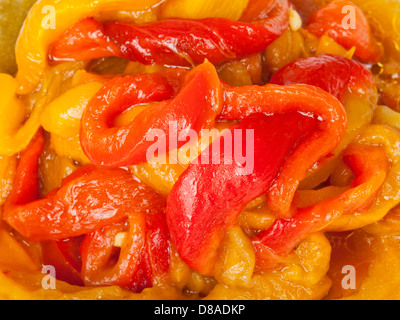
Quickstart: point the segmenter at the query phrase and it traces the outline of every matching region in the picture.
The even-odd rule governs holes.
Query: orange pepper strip
[[[347,118],[344,108],[337,99],[319,88],[301,84],[281,86],[272,84],[268,84],[264,86],[230,87],[223,84],[224,94],[224,108],[219,118],[232,120],[241,119],[251,114],[258,113],[281,113],[295,111],[311,114],[321,119],[319,128],[312,133],[304,142],[300,144],[286,160],[279,176],[275,181],[267,196],[270,209],[279,215],[284,216],[288,215],[296,189],[308,170],[318,161],[329,154],[338,144],[344,135],[347,127]]]
[[[349,190],[336,197],[321,202],[315,205],[305,208],[298,209],[295,215],[288,219],[278,218],[273,225],[253,239],[253,244],[256,255],[256,264],[258,269],[266,269],[273,268],[279,265],[295,246],[310,233],[321,231],[334,221],[344,213],[364,212],[372,205],[374,197],[385,181],[389,168],[389,163],[385,151],[380,147],[354,144],[349,146],[344,152],[343,159],[353,172],[355,177]]]
[[[13,185],[13,189],[7,199],[4,208],[3,219],[7,218],[7,213],[11,207],[17,206],[23,203],[27,203],[31,201],[36,200],[39,196],[39,179],[38,172],[39,162],[38,160],[40,155],[43,150],[45,141],[42,128],[40,129],[31,141],[25,151],[22,152],[17,166],[16,173]]]
[[[83,167],[64,180],[61,187],[50,192],[45,198],[38,200],[38,159],[43,147],[43,137],[40,132],[22,154],[18,166],[13,189],[4,207],[3,219],[23,236],[33,241],[58,240],[79,236],[115,222],[121,221],[127,218],[130,211],[145,211],[165,201],[161,196],[154,191],[138,181],[129,171],[122,169],[103,169],[90,165]]]
[[[269,0],[265,7],[269,9],[252,17],[251,22],[234,21],[222,18],[188,19],[168,19],[141,26],[114,22],[102,24],[91,18],[84,19],[70,28],[54,43],[49,47],[49,56],[52,61],[69,60],[87,60],[109,56],[119,56],[132,61],[138,61],[144,64],[153,64],[183,66],[191,66],[201,64],[206,58],[216,65],[229,60],[236,60],[262,51],[284,32],[288,25],[288,0]]]
[[[330,93],[342,101],[346,93],[346,91],[370,99],[372,103],[376,103],[377,98],[376,83],[372,73],[364,65],[359,62],[335,55],[327,54],[321,54],[317,57],[311,57],[297,60],[287,65],[274,74],[269,83],[284,85],[299,83],[307,84],[319,87]]]

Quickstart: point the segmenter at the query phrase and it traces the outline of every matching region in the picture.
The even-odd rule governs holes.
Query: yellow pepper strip
[[[103,85],[101,82],[88,82],[90,83],[83,84],[69,90],[55,99],[47,105],[41,117],[41,124],[45,130],[64,138],[69,138],[73,136],[79,135],[80,127],[80,120],[84,110],[93,96],[100,90]]]
[[[304,39],[299,31],[293,31],[292,29],[288,29],[266,49],[264,54],[265,58],[265,67],[268,72],[274,73],[286,65],[294,61],[295,60],[308,55],[304,55],[305,49]]]
[[[226,235],[221,248],[220,255],[215,267],[214,274],[215,279],[220,283],[221,283],[235,287],[250,287],[255,265],[255,255],[251,241],[243,232],[239,226],[235,226],[228,231]]]
[[[384,1],[378,0],[351,0],[356,5],[365,13],[372,30],[374,30],[374,36],[380,41],[384,40],[389,38],[393,40],[397,49],[397,58],[400,51],[400,3],[396,0],[388,0]]]
[[[383,219],[379,221],[369,225],[363,228],[363,232],[364,231],[368,232],[369,234],[385,236],[386,235],[391,235],[396,236],[400,235],[400,205],[398,205],[392,209],[387,213]]]
[[[1,98],[0,105],[0,119],[1,123],[0,128],[0,134],[2,138],[6,136],[10,136],[15,133],[24,119],[25,114],[23,105],[21,101],[15,95],[17,84],[14,78],[7,74],[0,74],[0,94]]]
[[[344,57],[350,59],[352,59],[356,49],[356,47],[353,47],[349,50],[347,50],[331,38],[326,34],[324,34],[319,40],[316,51],[316,56],[323,53],[336,55]]]
[[[400,286],[400,275],[394,271],[400,269],[400,239],[397,237],[393,237],[386,235],[377,235],[371,236],[360,230],[356,230],[345,243],[345,248],[348,252],[347,256],[351,258],[361,252],[363,259],[357,261],[357,264],[349,262],[349,259],[345,260],[340,258],[339,254],[335,255],[340,259],[339,265],[334,259],[332,262],[338,271],[337,287],[343,290],[341,283],[344,275],[340,272],[344,265],[355,265],[358,279],[364,276],[360,284],[357,283],[356,290],[349,295],[345,295],[343,299],[350,300],[396,300],[400,299],[400,292],[398,289]],[[363,272],[359,266],[362,267],[362,263],[367,263],[367,270]],[[343,253],[343,250],[338,253]]]
[[[0,74],[0,93],[4,99],[0,103],[0,133],[2,136],[0,143],[0,155],[11,156],[16,154],[26,148],[36,133],[40,126],[40,120],[44,107],[52,100],[64,90],[67,90],[73,81],[73,75],[85,65],[82,63],[63,63],[53,68],[49,68],[44,75],[43,82],[40,89],[29,95],[28,99],[24,99],[24,103],[16,97],[17,83],[15,79],[8,75]],[[31,111],[28,118],[23,124],[22,121],[25,116],[25,112]],[[12,113],[8,112],[13,109]]]
[[[327,186],[327,187],[315,190],[298,190],[295,197],[294,201],[297,207],[301,208],[305,208],[316,204],[326,200],[332,198],[336,197],[345,192],[350,188],[348,187]]]
[[[216,17],[225,18],[233,20],[238,20],[242,15],[248,4],[249,0],[221,0],[217,1],[213,0],[169,0],[162,6],[161,13],[162,18],[185,18],[198,19],[210,17]]]
[[[265,195],[252,201],[251,203],[257,200],[263,201],[256,206],[249,208],[249,205],[242,211],[238,218],[238,223],[242,229],[246,232],[247,235],[251,237],[256,235],[260,230],[265,230],[272,226],[276,218],[276,216],[268,207],[266,203],[266,197]]]
[[[170,265],[169,278],[170,282],[174,284],[174,287],[183,293],[188,291],[192,294],[202,295],[203,296],[207,295],[214,287],[216,283],[215,279],[208,277],[204,276],[197,272],[190,269],[180,258],[174,246],[172,246],[171,251],[171,258]]]
[[[87,164],[91,163],[83,151],[80,142],[79,135],[73,136],[68,138],[60,137],[52,133],[51,138],[51,146],[57,154],[61,157],[66,157],[74,160],[82,164]]]
[[[25,113],[25,109],[23,103],[16,97],[17,83],[10,75],[4,74],[0,74],[0,95],[2,98],[0,102],[0,134],[2,138],[0,141],[0,155],[8,156],[12,156],[26,147],[35,134],[39,127],[38,116],[40,110],[33,112],[31,116],[19,130],[19,128],[24,119]]]
[[[50,143],[47,141],[44,149],[40,157],[39,166],[39,174],[41,185],[40,193],[42,197],[46,196],[49,192],[57,188],[61,187],[62,180],[74,172],[78,167],[76,163],[71,159],[66,157],[59,156],[50,146]]]
[[[216,299],[223,297],[228,300],[241,299],[248,300],[287,299],[285,300],[318,299],[323,298],[329,290],[332,282],[326,275],[329,268],[331,249],[330,243],[322,233],[315,233],[304,239],[290,256],[285,264],[281,269],[260,274],[254,273],[249,286],[236,286],[219,283],[210,293],[205,299],[210,300]]]
[[[39,0],[33,6],[24,24],[18,39],[16,47],[16,58],[19,71],[17,75],[18,89],[18,94],[26,94],[32,91],[39,83],[47,65],[47,54],[48,46],[53,42],[69,27],[81,19],[89,16],[93,16],[104,11],[116,11],[120,10],[129,11],[145,11],[151,7],[163,2],[163,0]],[[50,18],[54,18],[55,28],[47,24]]]
[[[39,270],[40,264],[31,257],[29,253],[25,250],[20,242],[11,235],[8,231],[1,227],[0,228],[0,265],[4,267],[8,267],[14,269],[12,270],[27,271],[25,272]]]
[[[345,214],[331,224],[325,231],[343,231],[352,230],[364,227],[380,220],[393,208],[400,203],[400,189],[392,187],[400,184],[400,137],[397,132],[390,128],[383,125],[370,125],[357,140],[357,143],[371,145],[379,145],[383,147],[390,161],[390,169],[386,179],[368,211],[362,213],[352,214]]]
[[[16,172],[17,160],[15,156],[9,157],[4,157],[0,156],[0,206],[3,205],[12,188],[13,184],[14,177]]]
[[[373,123],[380,124],[385,124],[393,127],[399,130],[400,130],[400,113],[386,106],[378,106],[375,112],[373,120]]]
[[[179,293],[175,287],[167,285],[163,286],[156,286],[145,290],[140,294],[135,293],[126,289],[114,286],[90,288],[90,287],[84,288],[80,286],[73,286],[61,281],[56,280],[56,289],[49,290],[43,288],[42,283],[44,274],[39,272],[33,273],[26,273],[6,268],[0,268],[0,299],[3,300],[171,300],[182,300],[186,297]]]

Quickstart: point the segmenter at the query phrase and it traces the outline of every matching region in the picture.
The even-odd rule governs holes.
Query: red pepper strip
[[[290,212],[290,208],[294,195],[299,183],[304,177],[307,171],[318,161],[330,153],[340,142],[347,128],[347,117],[344,108],[336,98],[317,87],[301,84],[282,86],[268,84],[262,87],[255,86],[241,87],[230,87],[224,84],[224,108],[219,118],[232,120],[241,119],[253,113],[282,113],[292,111],[297,111],[315,115],[320,118],[319,127],[300,145],[296,149],[291,156],[287,158],[278,177],[267,195],[269,208],[279,216],[287,216]]]
[[[307,23],[306,28],[309,32],[319,37],[326,33],[333,39],[348,50],[354,46],[356,47],[355,56],[365,61],[374,62],[378,62],[382,56],[382,50],[377,44],[373,38],[367,19],[362,11],[353,3],[349,1],[339,0],[335,0],[313,13]],[[351,9],[342,13],[346,6]],[[352,9],[355,15],[352,15]],[[353,21],[354,25],[350,25]]]
[[[39,197],[39,178],[38,174],[39,158],[40,155],[43,150],[45,141],[42,128],[40,129],[25,150],[21,153],[17,168],[12,192],[10,193],[4,206],[3,218],[7,216],[7,212],[10,207],[16,206],[35,200]]]
[[[121,54],[119,47],[104,34],[104,26],[92,18],[87,18],[79,22],[69,29],[53,44],[49,48],[49,56],[50,60],[55,62],[60,61],[73,60],[90,60],[103,57],[114,56],[120,56]]]
[[[81,136],[81,143],[84,151],[88,157],[94,164],[108,167],[116,167],[132,165],[147,161],[149,147],[154,143],[154,139],[146,139],[146,136],[155,130],[161,134],[158,138],[165,138],[167,151],[181,146],[187,142],[180,142],[176,145],[170,145],[169,140],[178,141],[178,133],[191,129],[199,131],[205,127],[211,127],[222,107],[222,94],[220,82],[214,66],[207,62],[200,65],[187,74],[185,82],[175,98],[152,106],[141,112],[129,125],[117,128],[112,125],[114,118],[120,113],[136,104],[169,99],[173,97],[173,90],[161,75],[153,74],[119,77],[108,82],[90,102],[82,117]],[[174,137],[170,136],[171,121],[175,121]]]
[[[264,6],[271,9],[267,15],[264,10],[250,22],[239,22],[221,18],[191,19],[169,19],[141,26],[116,23],[107,23],[102,25],[91,18],[84,19],[66,31],[49,49],[49,56],[51,61],[71,60],[87,60],[109,56],[119,56],[134,61],[138,61],[145,64],[153,64],[187,66],[201,64],[206,58],[215,65],[228,60],[236,60],[263,51],[284,32],[288,25],[288,0],[283,0],[269,1]]]
[[[318,121],[310,117],[306,117],[296,112],[290,112],[286,114],[277,114],[270,116],[263,114],[253,115],[243,120],[240,125],[230,130],[233,144],[229,145],[228,136],[225,134],[204,151],[196,163],[192,163],[179,179],[173,188],[168,198],[167,205],[167,220],[172,239],[181,258],[193,269],[203,274],[211,275],[216,258],[218,247],[225,234],[227,229],[236,223],[237,216],[250,201],[268,191],[281,169],[287,158],[296,147],[303,142],[303,138],[315,129]],[[254,161],[253,169],[249,171],[236,157],[238,146],[245,150],[254,149],[254,156],[249,160]],[[254,147],[246,137],[246,130],[254,130]],[[235,136],[235,132],[239,132],[240,138]],[[202,164],[203,159],[207,159],[206,164]],[[213,160],[218,159],[217,164],[213,164]]]
[[[93,171],[93,166],[89,167],[89,172],[81,171],[86,173],[71,181],[64,182],[63,186],[50,192],[45,198],[36,201],[31,197],[26,197],[29,191],[37,188],[29,181],[36,180],[37,171],[32,170],[37,161],[38,152],[32,156],[32,149],[28,149],[22,156],[18,167],[13,190],[4,208],[3,219],[22,235],[34,241],[57,240],[80,236],[112,223],[125,219],[130,212],[140,210],[145,211],[158,203],[164,202],[160,195],[136,180],[131,173],[123,169],[97,169]]]
[[[271,78],[270,83],[282,85],[286,85],[300,83],[316,86],[330,93],[341,101],[347,89],[351,93],[363,96],[372,97],[376,97],[376,84],[371,72],[362,64],[356,61],[334,55],[326,54],[322,54],[317,57],[311,57],[295,61],[282,68]]]
[[[80,273],[80,268],[78,271],[76,268],[77,266],[72,264],[69,256],[64,252],[60,248],[55,241],[45,241],[41,242],[41,256],[43,265],[49,265],[55,268],[56,272],[55,276],[58,280],[66,282],[72,285],[84,286],[84,284],[81,278]]]
[[[252,240],[256,255],[256,264],[258,269],[261,270],[277,267],[300,241],[310,233],[321,231],[334,221],[344,213],[365,212],[372,203],[374,197],[384,182],[386,178],[389,167],[388,159],[383,149],[380,147],[361,145],[353,145],[346,149],[343,158],[344,162],[348,165],[353,172],[355,177],[350,189],[337,197],[323,201],[315,205],[305,208],[299,208],[293,217],[286,219],[281,218],[276,220],[272,227],[260,233],[257,237]]]
[[[82,265],[82,263],[80,253],[80,249],[83,239],[83,235],[78,237],[55,241],[58,248],[61,253],[65,258],[68,263],[77,271],[80,272]]]
[[[154,214],[134,213],[130,215],[129,222],[129,226],[125,223],[121,223],[108,226],[87,235],[84,240],[81,249],[81,253],[83,262],[82,275],[86,285],[116,285],[140,292],[145,288],[152,286],[159,276],[165,275],[168,272],[170,255],[169,244],[169,235],[164,213],[162,210]],[[126,243],[122,247],[118,257],[114,257],[115,252],[114,241],[116,235],[121,232],[125,232],[129,230]],[[112,263],[113,258],[118,261],[110,266],[110,260]]]

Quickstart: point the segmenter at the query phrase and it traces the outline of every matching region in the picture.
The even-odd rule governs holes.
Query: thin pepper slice
[[[342,0],[335,0],[323,7],[313,13],[306,24],[306,30],[320,38],[325,33],[349,51],[354,46],[356,47],[355,56],[365,61],[372,62],[378,62],[382,56],[382,50],[375,41],[372,35],[367,19],[362,11],[353,2]]]
[[[252,240],[256,255],[256,265],[259,270],[274,268],[279,265],[296,245],[309,234],[323,230],[345,213],[365,212],[372,204],[375,196],[385,181],[389,170],[389,163],[384,149],[380,147],[363,145],[350,145],[344,152],[343,159],[347,165],[351,168],[355,176],[350,189],[336,197],[328,199],[306,208],[298,208],[296,214],[290,218],[278,218],[271,227],[261,233]]]
[[[285,31],[288,25],[288,0],[277,0],[267,7],[271,10],[267,13],[261,11],[262,16],[256,16],[249,22],[237,22],[222,18],[186,19],[168,19],[142,26],[125,24],[117,22],[102,24],[90,18],[84,19],[69,29],[54,43],[50,47],[49,52],[50,60],[54,61],[67,60],[86,60],[108,56],[119,56],[134,61],[138,61],[145,64],[152,64],[190,66],[201,64],[206,58],[215,65],[228,60],[236,60],[262,51]],[[84,49],[88,49],[87,55]]]
[[[186,74],[186,79],[182,87],[174,98],[174,89],[168,82],[166,78],[159,74],[147,74],[135,76],[118,77],[107,83],[90,102],[82,117],[80,138],[83,150],[92,162],[98,165],[112,167],[132,165],[149,161],[147,152],[155,140],[150,137],[158,131],[158,139],[165,138],[167,144],[166,151],[184,145],[184,141],[180,142],[175,146],[169,144],[169,140],[178,141],[179,133],[192,129],[198,132],[204,128],[212,127],[214,121],[222,107],[222,94],[220,82],[215,69],[208,61]],[[111,124],[116,116],[134,105],[165,100],[166,101],[151,106],[138,114],[130,124],[120,127],[115,127]],[[171,130],[172,121],[175,129]]]
[[[250,201],[268,191],[273,181],[278,175],[287,158],[305,136],[315,129],[317,120],[294,112],[269,116],[262,114],[254,114],[243,120],[240,125],[230,130],[229,134],[223,134],[219,140],[214,142],[201,154],[196,163],[192,163],[186,171],[182,174],[170,193],[167,203],[167,220],[172,239],[182,260],[186,262],[191,268],[203,274],[212,275],[218,249],[227,229],[235,224],[237,216]],[[236,158],[238,147],[245,151],[254,150],[254,155],[248,157],[246,165]],[[247,133],[254,132],[254,146]]]
[[[33,5],[21,30],[16,47],[16,58],[18,66],[18,71],[17,78],[19,94],[27,94],[33,90],[39,83],[48,63],[48,46],[53,42],[71,25],[88,16],[93,16],[102,12],[122,10],[137,12],[141,12],[161,3],[163,0],[59,0],[39,0]],[[47,24],[54,21],[55,25]]]

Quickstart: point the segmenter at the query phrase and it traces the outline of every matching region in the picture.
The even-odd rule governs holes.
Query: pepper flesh
[[[247,175],[242,165],[232,158],[232,164],[224,164],[225,156],[232,157],[233,153],[225,155],[226,146],[222,146],[226,138],[224,134],[217,145],[214,143],[203,152],[199,159],[208,159],[207,164],[192,164],[181,176],[173,188],[168,198],[167,209],[167,219],[172,239],[182,259],[193,269],[203,274],[212,274],[218,248],[227,229],[235,224],[237,216],[249,202],[267,191],[278,174],[286,158],[303,137],[315,128],[315,119],[305,117],[295,112],[290,114],[269,116],[262,114],[256,114],[247,118],[238,126],[231,130],[233,138],[235,130],[245,131],[254,129],[254,169]],[[242,150],[246,150],[248,141],[233,140],[232,147],[242,143]],[[220,164],[213,164],[212,159],[219,156]],[[248,189],[250,183],[252,187]]]
[[[343,213],[365,212],[372,204],[373,198],[379,190],[385,181],[389,168],[389,164],[385,151],[380,147],[361,145],[356,146],[350,146],[344,153],[343,158],[346,163],[353,171],[355,178],[349,190],[336,197],[320,202],[315,205],[305,208],[299,208],[293,217],[286,219],[281,218],[276,220],[270,228],[260,233],[257,237],[252,240],[256,255],[256,264],[258,269],[267,269],[277,267],[291,251],[306,235],[323,230],[333,222],[339,218]]]
[[[3,219],[22,235],[31,240],[37,241],[50,240],[59,240],[79,236],[88,233],[108,224],[126,219],[130,211],[135,210],[145,211],[156,205],[164,202],[161,196],[149,188],[138,182],[134,176],[125,169],[107,169],[97,168],[93,165],[84,166],[63,180],[63,185],[59,188],[52,191],[44,198],[37,200],[39,195],[38,184],[38,159],[43,147],[43,136],[39,134],[21,156],[18,166],[12,191],[4,207]]]
[[[321,54],[317,57],[311,57],[298,60],[287,65],[274,74],[269,83],[282,85],[286,85],[298,83],[303,83],[319,87],[335,96],[341,101],[347,93],[357,94],[357,95],[370,98],[374,103],[377,95],[376,88],[376,84],[371,72],[363,65],[359,62],[335,55],[327,54]]]
[[[187,66],[199,65],[207,58],[212,64],[218,64],[228,60],[236,60],[262,51],[285,31],[288,25],[288,0],[283,0],[273,1],[267,16],[263,11],[261,17],[257,16],[253,17],[252,22],[237,22],[222,18],[186,19],[169,19],[142,26],[124,24],[117,22],[102,24],[91,18],[84,19],[69,29],[54,43],[50,47],[49,52],[50,60],[54,61],[71,60],[87,60],[109,56],[119,56],[134,61],[138,61],[145,64],[153,64]]]
[[[367,19],[361,10],[352,2],[341,0],[335,0],[323,7],[313,13],[307,23],[306,30],[320,38],[325,33],[349,51],[354,45],[356,48],[355,56],[365,61],[374,62],[378,62],[382,56],[382,50],[373,39]],[[346,7],[351,12],[347,19],[343,11]]]
[[[19,35],[16,46],[16,57],[18,68],[17,80],[18,84],[18,94],[27,94],[33,90],[39,83],[47,66],[48,58],[48,47],[53,42],[72,24],[88,16],[93,16],[101,12],[113,11],[123,9],[129,11],[138,12],[145,11],[163,1],[161,0],[147,0],[143,1],[131,0],[81,0],[77,1],[65,0],[40,0],[35,3],[31,9]],[[55,18],[56,26],[54,29],[46,23],[49,21],[54,21]]]
[[[83,115],[80,138],[83,149],[91,161],[98,165],[112,167],[131,165],[148,161],[147,151],[154,142],[145,137],[156,130],[164,135],[167,143],[172,139],[178,141],[178,136],[180,132],[190,129],[197,131],[207,127],[211,127],[221,108],[222,93],[220,83],[215,68],[207,62],[193,69],[186,77],[186,81],[174,99],[174,88],[170,85],[165,77],[158,74],[152,74],[120,77],[112,80],[106,84],[89,104]],[[167,100],[150,107],[139,113],[129,125],[117,128],[110,125],[116,116],[135,104]],[[170,137],[171,120],[175,122],[176,128],[176,137]],[[172,145],[167,144],[165,151],[169,151]]]
[[[269,208],[275,213],[282,216],[290,216],[290,207],[296,189],[308,170],[318,161],[329,154],[338,145],[345,133],[347,125],[347,119],[345,111],[339,101],[329,94],[319,88],[301,84],[281,86],[272,84],[268,84],[262,87],[255,86],[241,87],[231,87],[224,85],[224,107],[220,115],[221,119],[235,120],[240,119],[254,113],[278,113],[296,111],[317,115],[321,118],[318,129],[313,132],[304,143],[300,145],[286,161],[279,175],[267,196]]]

